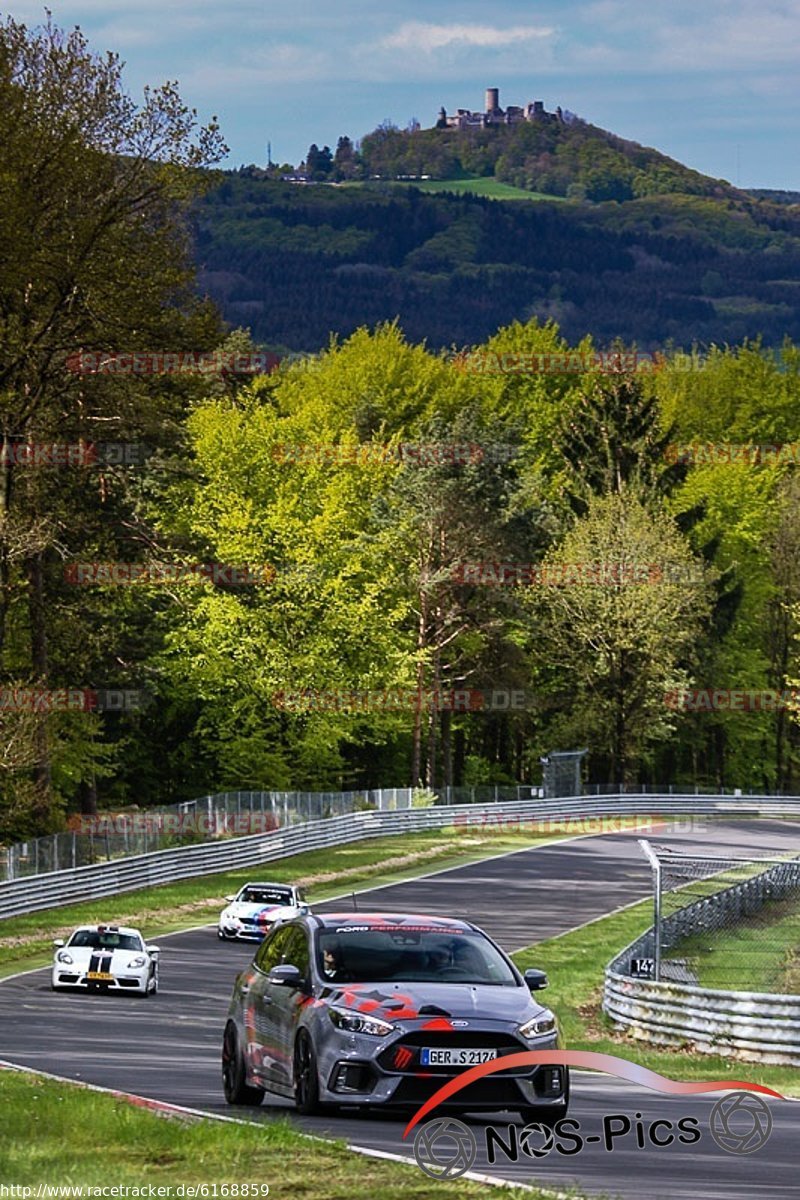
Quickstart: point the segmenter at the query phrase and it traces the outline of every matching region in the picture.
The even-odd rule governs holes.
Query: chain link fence
[[[101,812],[93,816],[72,816],[67,831],[15,844],[0,851],[0,879],[11,880],[186,845],[267,832],[301,823],[363,811],[404,809],[413,805],[413,790],[400,788],[354,792],[322,793],[247,791],[225,792],[158,809]]]
[[[0,848],[0,882],[176,847],[265,832],[309,821],[358,812],[395,810],[434,805],[471,805],[567,796],[570,791],[560,770],[552,778],[545,772],[544,786],[507,784],[426,789],[388,788],[343,792],[232,791],[208,795],[188,802],[153,809],[101,812],[94,816],[71,816],[67,831]],[[568,762],[573,795],[586,797],[619,796],[760,796],[766,795],[731,789],[645,785],[581,784],[572,761]]]
[[[0,880],[12,880],[176,847],[262,833],[307,822],[361,812],[391,811],[445,804],[472,804],[532,798],[542,789],[519,785],[436,789],[387,788],[358,791],[313,793],[309,792],[241,791],[219,793],[164,808],[100,813],[94,816],[72,816],[67,831],[33,839],[0,849]]]
[[[800,994],[800,858],[786,856],[687,855],[642,840],[641,844],[653,868],[654,896],[654,926],[629,952],[628,972],[635,977],[676,982],[703,988],[756,993]]]

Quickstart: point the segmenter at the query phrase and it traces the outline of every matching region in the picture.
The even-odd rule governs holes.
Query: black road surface
[[[48,971],[32,972],[0,983],[0,1057],[17,1064],[197,1109],[265,1122],[292,1110],[280,1099],[257,1110],[229,1108],[223,1100],[220,1075],[220,1041],[234,976],[252,957],[253,946],[219,942],[212,927],[163,938],[160,993],[153,999],[50,992]],[[491,1124],[506,1136],[508,1122],[519,1122],[516,1113],[466,1119],[478,1138],[478,1156],[472,1169],[516,1181],[559,1187],[574,1184],[584,1191],[639,1200],[708,1200],[800,1197],[800,1172],[797,1139],[800,1106],[769,1099],[774,1126],[767,1144],[751,1155],[736,1155],[718,1147],[709,1133],[709,1113],[723,1092],[687,1099],[670,1097],[599,1074],[574,1072],[571,1113],[588,1142],[580,1152],[567,1157],[555,1148],[539,1159],[521,1153],[515,1163],[500,1149],[493,1164],[486,1160],[486,1125]],[[359,909],[445,913],[474,920],[510,951],[567,930],[649,894],[650,872],[633,835],[612,834],[531,849],[358,895]],[[799,849],[797,828],[788,822],[751,821],[708,825],[705,832],[668,830],[658,839],[678,848],[696,844],[759,854]],[[297,1120],[304,1131],[346,1138],[351,1144],[411,1156],[413,1135],[403,1142],[404,1121],[367,1114],[360,1117],[327,1116]],[[697,1117],[701,1138],[695,1143],[654,1146],[647,1135],[651,1121]],[[632,1129],[605,1149],[603,1120],[628,1117]],[[320,910],[347,911],[353,906],[348,899],[319,906]],[[637,1145],[637,1121],[641,1123],[644,1148]],[[666,1140],[670,1129],[660,1125],[655,1135]],[[748,1064],[742,1064],[739,1078],[748,1079]]]

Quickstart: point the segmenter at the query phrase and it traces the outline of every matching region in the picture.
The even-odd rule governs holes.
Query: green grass
[[[486,197],[497,200],[522,200],[566,202],[564,197],[529,191],[502,182],[492,177],[476,177],[468,179],[436,180],[394,180],[357,182],[340,186],[350,186],[369,187],[384,183],[394,187],[414,187],[423,192],[433,194],[449,192],[458,195],[468,194]]]
[[[723,989],[794,994],[800,993],[800,900],[773,901],[766,902],[763,909],[749,917],[740,919],[732,929],[686,939],[670,951],[670,957],[686,958],[688,967],[697,974],[700,986]]]
[[[144,1187],[173,1187],[182,1184],[268,1185],[270,1200],[371,1200],[378,1196],[401,1200],[428,1200],[434,1192],[438,1200],[483,1200],[488,1186],[463,1180],[433,1182],[419,1168],[354,1154],[341,1143],[304,1137],[283,1120],[245,1126],[204,1120],[188,1121],[165,1118],[118,1098],[24,1073],[1,1071],[0,1087],[3,1121],[0,1131],[0,1179],[5,1184],[35,1186],[39,1184]],[[512,1190],[503,1194],[543,1200],[549,1193]]]
[[[657,1048],[617,1030],[601,1008],[604,968],[620,951],[652,924],[652,901],[647,900],[570,933],[538,943],[512,955],[521,970],[534,966],[547,971],[550,985],[544,999],[557,1013],[566,1047],[608,1053],[631,1060],[669,1077],[687,1081],[714,1079],[748,1080],[771,1086],[783,1094],[800,1096],[800,1070],[791,1067],[773,1066],[738,1061],[721,1055],[700,1054],[689,1048]]]
[[[510,831],[490,826],[457,827],[372,839],[298,855],[256,867],[190,879],[163,886],[0,920],[0,976],[46,965],[52,960],[52,939],[68,934],[76,925],[109,920],[141,928],[148,941],[166,933],[215,921],[225,903],[224,898],[253,878],[304,884],[312,904],[367,884],[375,887],[551,841],[564,835],[559,832],[534,836],[530,830]]]

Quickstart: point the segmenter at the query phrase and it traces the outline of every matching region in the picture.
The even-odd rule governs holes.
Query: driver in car
[[[451,954],[447,948],[443,946],[432,948],[427,954],[428,968],[432,971],[436,972],[441,971],[452,965],[452,959]]]
[[[351,977],[344,967],[341,951],[336,947],[327,947],[323,949],[323,973],[326,979],[332,982],[337,982],[350,981]]]

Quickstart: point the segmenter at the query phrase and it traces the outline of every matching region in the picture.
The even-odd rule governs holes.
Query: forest
[[[282,186],[214,169],[226,152],[215,123],[201,128],[169,85],[136,109],[119,88],[119,60],[94,56],[79,32],[29,31],[9,20],[2,28],[0,131],[6,152],[0,183],[0,839],[10,841],[64,827],[70,813],[169,803],[224,789],[323,789],[535,781],[547,751],[585,746],[592,781],[796,790],[798,785],[800,329],[796,328],[796,217],[789,208],[755,200],[734,210],[712,197],[647,198],[569,217],[558,207]],[[233,364],[268,350],[284,358],[274,371],[166,369],[194,355]],[[752,298],[732,319],[722,303],[732,290]],[[104,354],[127,367],[99,370]],[[226,293],[220,313],[206,290]],[[82,101],[64,109],[65,86]]]
[[[249,327],[254,340],[278,352],[314,352],[326,346],[332,331],[345,338],[359,328],[397,319],[408,337],[436,349],[481,343],[511,321],[554,320],[573,343],[588,334],[604,345],[618,336],[647,350],[731,344],[760,335],[766,344],[779,347],[785,335],[800,341],[800,208],[740,194],[736,199],[690,194],[654,195],[624,202],[502,201],[471,195],[427,195],[414,187],[388,184],[302,186],[270,181],[254,168],[209,175],[205,194],[193,205],[192,220],[198,281],[232,326]]]

